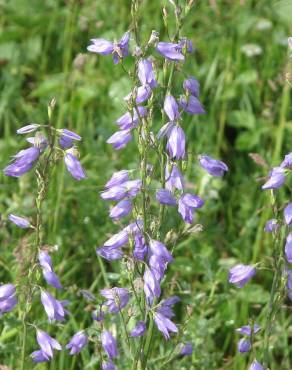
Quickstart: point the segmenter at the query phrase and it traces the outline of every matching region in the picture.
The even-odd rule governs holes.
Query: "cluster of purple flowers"
[[[25,140],[32,146],[22,150],[13,157],[12,163],[5,167],[4,172],[5,176],[19,177],[31,170],[38,161],[40,157],[45,151],[49,147],[54,145],[54,142],[49,142],[45,135],[39,131],[42,128],[46,125],[30,124],[16,131],[19,134],[28,134],[37,131],[34,137],[29,137]],[[77,149],[74,145],[74,141],[80,141],[81,137],[75,133],[66,129],[55,130],[51,126],[50,129],[54,131],[54,136],[56,133],[59,137],[59,144],[64,153],[64,161],[67,169],[76,180],[80,180],[86,177],[85,173],[78,159],[79,154]]]

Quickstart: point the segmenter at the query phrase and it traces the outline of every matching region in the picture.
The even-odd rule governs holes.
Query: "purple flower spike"
[[[38,350],[33,352],[32,352],[30,356],[32,359],[34,363],[38,363],[47,362],[50,360],[49,356],[47,356],[42,350]]]
[[[247,325],[236,329],[236,333],[237,332],[244,335],[251,336],[251,332],[252,332],[251,326]],[[253,329],[253,334],[255,334],[259,332],[260,330],[260,326],[256,324],[254,324]]]
[[[70,355],[74,355],[79,353],[84,347],[87,344],[88,340],[87,335],[83,332],[85,331],[79,331],[71,338],[70,342],[66,345],[66,349],[70,349]]]
[[[284,216],[285,222],[287,226],[291,226],[292,224],[292,203],[290,203],[285,207],[284,212]]]
[[[128,304],[130,298],[130,294],[128,290],[124,288],[121,288],[115,287],[111,289],[102,289],[100,292],[101,295],[107,299],[107,301],[103,305],[107,306],[110,313],[116,313],[118,312]]]
[[[151,304],[153,301],[154,297],[159,297],[161,293],[160,284],[155,275],[150,269],[146,268],[143,278],[144,282],[144,292],[148,302]]]
[[[154,315],[154,321],[159,331],[161,331],[165,339],[170,339],[170,332],[178,333],[178,329],[174,323],[168,318],[157,312]]]
[[[263,366],[256,360],[254,360],[251,365],[249,369],[250,370],[264,370]]]
[[[123,253],[121,249],[120,248],[112,247],[108,247],[104,246],[100,248],[98,248],[96,249],[96,253],[100,256],[109,261],[117,260],[122,258],[123,257]]]
[[[168,166],[166,166],[165,171],[165,178],[166,182],[165,185],[167,189],[171,191],[175,189],[182,190],[184,189],[184,180],[182,175],[176,164],[173,164],[171,169],[169,171]]]
[[[182,109],[186,112],[192,115],[204,114],[206,113],[202,105],[196,96],[193,96],[191,95],[187,98],[183,96],[180,97],[179,103]]]
[[[109,216],[114,219],[119,219],[128,215],[132,210],[132,205],[131,201],[126,199],[127,200],[122,200],[115,206],[111,209]]]
[[[167,42],[159,42],[156,48],[157,52],[167,59],[171,60],[172,61],[184,61],[184,56],[181,52],[182,47],[179,44]]]
[[[183,356],[188,356],[192,355],[193,351],[193,347],[191,342],[190,342],[186,343],[186,344],[182,346],[180,353]]]
[[[45,291],[41,291],[41,301],[43,305],[47,315],[50,322],[55,321],[63,321],[67,312],[64,308],[64,305],[67,303],[63,301],[59,301],[56,299],[49,293]]]
[[[263,190],[272,189],[277,189],[281,187],[284,183],[286,179],[284,169],[280,167],[276,167],[272,169],[269,174],[269,179],[262,187]]]
[[[157,85],[151,61],[146,59],[141,59],[138,65],[138,77],[142,85],[149,85],[151,89],[155,88]]]
[[[289,233],[286,239],[285,249],[285,253],[286,259],[288,263],[292,263],[292,233]]]
[[[19,177],[21,176],[30,170],[33,166],[35,162],[39,157],[41,152],[39,148],[35,147],[30,147],[30,148],[23,150],[22,150],[14,156],[14,162],[6,167],[4,170],[4,173],[6,176]]]
[[[37,124],[33,123],[34,124],[30,124],[25,126],[21,128],[16,131],[17,134],[25,134],[33,132],[37,130],[40,126],[41,125]]]
[[[198,81],[193,77],[189,77],[188,79],[184,80],[183,84],[183,88],[190,94],[198,98],[199,97],[200,89],[200,85]]]
[[[222,161],[214,159],[209,156],[205,155],[201,155],[200,157],[199,155],[199,162],[202,168],[206,170],[210,175],[214,176],[219,177],[223,176],[225,171],[228,171],[228,168],[226,164]]]
[[[173,258],[170,252],[169,252],[164,244],[156,240],[151,239],[149,245],[151,253],[162,259],[165,262],[172,262],[173,260]]]
[[[14,215],[15,214],[9,214],[8,219],[13,222],[13,223],[19,227],[24,229],[25,228],[29,228],[31,226],[29,221],[26,219],[22,217]]]
[[[86,176],[84,171],[78,159],[72,154],[67,152],[64,157],[65,164],[68,171],[69,171],[73,178],[74,178],[79,181],[80,180],[85,178]]]
[[[146,331],[146,325],[144,321],[138,321],[136,324],[135,328],[130,332],[130,336],[133,337],[138,337],[143,336]]]
[[[229,282],[234,284],[238,287],[241,288],[255,275],[256,271],[256,269],[252,266],[240,264],[237,265],[230,269],[229,274]]]
[[[43,269],[43,276],[47,283],[48,284],[52,286],[57,289],[62,289],[62,286],[57,275],[56,275],[54,271],[45,269]]]
[[[122,130],[115,132],[107,141],[107,143],[112,145],[115,150],[119,150],[125,147],[132,139],[132,135],[130,131],[131,130]]]
[[[172,95],[170,95],[170,94],[166,96],[164,103],[164,110],[171,122],[178,120],[180,117],[179,111],[178,109],[178,105],[175,99]]]
[[[110,332],[105,330],[105,331],[102,332],[101,337],[102,346],[105,351],[110,359],[112,359],[118,357],[118,354],[117,343],[115,339]]]
[[[285,156],[283,161],[280,166],[282,168],[291,168],[292,166],[292,152],[291,152],[286,155]]]
[[[270,232],[268,233],[274,232],[279,229],[279,225],[276,219],[271,219],[267,221],[265,225],[264,230],[266,232]]]
[[[167,144],[167,148],[169,153],[172,158],[181,159],[183,159],[185,155],[185,135],[183,130],[180,126],[176,125],[171,130],[168,139]]]
[[[165,189],[158,189],[156,193],[156,199],[160,204],[169,205],[176,205],[176,200],[173,196],[169,190]]]
[[[69,130],[65,129],[60,129],[62,130],[58,130],[62,133],[62,136],[64,136],[72,140],[80,141],[83,138],[77,134]]]
[[[9,312],[16,306],[17,302],[15,287],[13,284],[5,284],[0,286],[0,315],[5,312]]]
[[[247,339],[244,338],[240,339],[237,345],[238,351],[241,353],[245,353],[249,351],[251,347],[251,342]]]
[[[53,349],[60,350],[62,350],[62,348],[58,341],[51,337],[45,332],[41,330],[37,330],[36,338],[39,345],[44,356],[46,356],[48,358],[53,358]]]
[[[112,176],[110,180],[106,183],[105,188],[110,188],[114,186],[119,185],[129,180],[129,171],[127,170],[120,170],[122,171],[115,172]]]

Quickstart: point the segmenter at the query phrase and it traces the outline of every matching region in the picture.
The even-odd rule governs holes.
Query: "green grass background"
[[[170,290],[181,295],[183,302],[177,309],[177,323],[185,319],[185,305],[191,305],[192,317],[187,327],[186,338],[194,343],[194,355],[166,366],[175,369],[245,369],[252,356],[236,354],[236,328],[247,323],[248,318],[254,316],[259,324],[264,323],[265,315],[263,310],[269,297],[272,275],[268,270],[260,271],[252,282],[239,291],[227,283],[228,267],[239,261],[246,263],[263,261],[269,263],[272,247],[271,237],[263,232],[264,223],[271,215],[268,194],[261,191],[260,186],[268,170],[254,163],[248,153],[258,153],[270,166],[279,164],[284,154],[291,150],[292,138],[291,94],[287,79],[292,72],[287,50],[287,37],[292,35],[292,1],[197,0],[184,26],[183,33],[193,41],[197,51],[185,65],[186,73],[196,76],[201,84],[201,99],[208,113],[204,116],[186,121],[189,149],[197,153],[206,153],[225,160],[231,169],[223,180],[210,179],[192,163],[188,168],[188,180],[206,196],[207,202],[197,221],[204,226],[203,232],[189,237],[178,246],[175,261],[170,268]],[[60,246],[53,256],[55,267],[67,291],[59,296],[71,299],[69,324],[54,329],[59,340],[65,342],[73,331],[90,324],[90,304],[80,297],[80,289],[88,289],[94,294],[108,282],[114,286],[120,277],[119,265],[109,266],[96,259],[95,249],[116,229],[108,218],[108,205],[100,200],[99,191],[115,169],[136,167],[139,154],[132,143],[123,151],[116,153],[104,142],[115,130],[114,120],[123,112],[122,97],[129,92],[129,84],[119,66],[114,66],[109,57],[102,58],[85,52],[91,37],[119,38],[130,25],[130,0],[0,0],[0,168],[4,167],[14,153],[25,146],[24,141],[15,134],[16,129],[30,122],[45,123],[47,118],[47,104],[54,97],[58,100],[54,119],[55,125],[76,131],[84,138],[80,147],[82,162],[89,179],[77,183],[59,166],[55,172],[45,209],[46,244]],[[6,221],[9,213],[34,216],[33,194],[36,184],[32,175],[26,175],[18,180],[6,178],[0,173],[0,247],[0,282],[16,281],[21,278],[21,260],[27,244],[27,235]],[[287,300],[274,325],[272,340],[272,369],[291,369],[292,337],[291,305]],[[18,352],[18,321],[9,314],[0,319],[0,363],[15,369]],[[57,355],[50,365],[39,365],[38,369],[98,369],[97,358],[92,355],[95,347],[91,344],[78,357],[72,358],[65,351]],[[142,36],[147,39],[152,29],[159,31],[162,38],[166,39],[161,13],[161,5],[159,0],[143,0],[140,20]],[[261,48],[259,55],[247,56],[243,51],[246,44],[254,44]],[[161,341],[158,357],[171,349],[171,344]],[[36,301],[36,315],[47,328],[40,304]],[[34,330],[30,328],[30,349],[36,349]],[[279,192],[279,199],[284,203],[292,193],[287,191]],[[261,349],[261,334],[256,341],[256,349]],[[162,368],[158,363],[149,365],[154,369]]]

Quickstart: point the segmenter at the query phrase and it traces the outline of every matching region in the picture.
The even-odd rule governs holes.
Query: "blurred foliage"
[[[248,0],[198,0],[183,27],[183,33],[193,41],[197,52],[186,62],[186,73],[196,76],[201,84],[201,99],[208,113],[203,117],[186,119],[184,123],[188,137],[189,149],[197,153],[206,153],[224,159],[231,170],[223,180],[211,179],[202,172],[198,172],[195,158],[191,159],[187,170],[189,183],[206,199],[206,205],[196,218],[203,226],[203,232],[191,235],[175,248],[175,262],[170,266],[171,276],[169,292],[181,295],[182,302],[177,309],[177,322],[183,324],[187,317],[186,310],[191,310],[191,317],[185,329],[186,338],[195,344],[192,358],[178,359],[164,366],[162,361],[150,367],[154,369],[169,367],[175,369],[245,369],[251,358],[236,353],[236,336],[234,329],[247,323],[249,316],[261,324],[271,285],[271,272],[261,270],[251,284],[239,292],[227,283],[227,269],[239,260],[244,263],[267,260],[271,254],[272,244],[270,236],[263,233],[264,224],[271,215],[268,195],[260,190],[260,185],[270,166],[278,164],[285,153],[291,150],[292,136],[291,91],[287,80],[292,73],[287,51],[287,38],[291,33],[292,0]],[[100,198],[98,193],[113,171],[124,168],[136,168],[137,153],[133,143],[117,154],[104,142],[114,131],[114,121],[124,110],[122,99],[130,90],[121,68],[113,65],[110,58],[87,54],[86,49],[91,37],[119,38],[130,25],[130,0],[13,0],[0,0],[0,151],[0,168],[4,167],[14,153],[23,147],[23,141],[15,135],[16,129],[29,122],[45,123],[47,118],[47,104],[54,96],[57,101],[55,125],[76,131],[82,136],[81,157],[88,176],[87,180],[76,184],[60,165],[54,175],[45,211],[46,229],[46,242],[59,251],[52,255],[56,269],[66,287],[66,296],[70,301],[70,325],[60,327],[60,341],[66,342],[73,330],[87,326],[90,321],[90,304],[80,297],[80,289],[88,289],[94,294],[109,281],[113,285],[119,276],[118,264],[109,265],[96,258],[95,248],[117,229],[108,218],[108,207]],[[36,183],[32,175],[27,175],[18,180],[6,178],[0,174],[1,249],[1,282],[16,281],[21,278],[21,257],[30,238],[7,222],[7,215],[12,212],[30,217],[34,214],[34,191]],[[274,328],[272,369],[291,369],[291,307],[287,301]],[[0,364],[16,367],[17,323],[8,313],[0,324]],[[143,0],[140,12],[141,33],[146,41],[153,29],[159,31],[161,39],[167,39],[162,19],[161,6],[157,0]],[[38,369],[95,369],[99,360],[92,355],[95,348],[91,345],[77,357],[72,358],[63,350],[50,365],[39,365]],[[258,154],[268,163],[268,167],[259,166],[249,157],[250,152]],[[171,344],[159,340],[162,359],[172,350]],[[29,348],[35,349],[34,334],[31,328]],[[40,302],[35,302],[36,317],[41,311]],[[280,192],[280,200],[287,199],[287,194]]]

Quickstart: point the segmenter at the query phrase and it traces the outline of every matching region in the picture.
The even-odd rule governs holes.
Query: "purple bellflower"
[[[262,187],[263,190],[272,189],[277,189],[281,187],[284,183],[286,179],[284,169],[280,167],[275,167],[270,171],[268,180]]]
[[[154,298],[160,296],[161,292],[160,284],[158,279],[156,277],[154,272],[148,268],[146,268],[144,274],[143,278],[144,282],[144,292],[147,300],[150,305],[152,303]]]
[[[8,219],[12,222],[19,227],[24,229],[25,228],[29,228],[31,226],[29,221],[25,218],[18,216],[17,216],[13,214],[9,214]]]
[[[102,346],[105,351],[110,359],[112,359],[116,357],[118,357],[118,351],[117,344],[116,340],[109,331],[104,330],[101,335],[101,338]]]
[[[281,164],[280,167],[283,168],[291,168],[292,166],[292,152],[288,153],[287,155],[285,155],[284,159]]]
[[[0,285],[0,315],[5,312],[9,312],[16,306],[17,302],[15,287],[13,284],[2,284],[4,285]]]
[[[176,200],[173,196],[169,190],[165,189],[158,189],[156,193],[156,199],[160,204],[169,205],[173,206],[176,205]]]
[[[243,335],[251,336],[252,330],[251,326],[250,325],[246,325],[236,329],[236,332]],[[256,324],[254,324],[253,329],[253,334],[257,334],[260,330],[260,326]]]
[[[122,171],[115,172],[107,183],[106,182],[105,188],[111,188],[111,187],[119,185],[129,180],[129,171],[127,170],[120,170]]]
[[[163,314],[156,312],[154,314],[154,321],[159,331],[162,332],[163,335],[165,339],[170,339],[170,332],[178,333],[178,329],[177,327],[169,318],[164,316]]]
[[[285,248],[285,253],[286,259],[288,263],[292,263],[292,233],[289,233],[286,239]]]
[[[153,255],[155,255],[161,259],[165,262],[172,262],[173,260],[173,258],[171,254],[167,249],[165,245],[159,241],[151,239],[149,243],[150,250]]]
[[[184,80],[183,84],[183,88],[187,91],[186,92],[198,98],[199,97],[200,89],[200,85],[198,81],[193,77],[189,77],[188,79]]]
[[[86,176],[84,171],[79,161],[76,157],[76,156],[72,154],[73,153],[67,151],[64,157],[64,161],[67,169],[69,171],[73,178],[74,178],[79,181],[80,180],[85,178]]]
[[[147,85],[152,89],[156,87],[157,85],[153,68],[151,61],[147,59],[143,59],[139,61],[138,68],[138,77],[142,85]]]
[[[112,145],[115,150],[119,150],[124,148],[132,139],[132,135],[129,129],[125,129],[127,130],[120,130],[116,132],[109,138],[108,137],[107,143]]]
[[[115,370],[116,368],[112,361],[107,361],[109,362],[103,362],[102,365],[102,370]]]
[[[135,236],[134,240],[134,244],[133,257],[137,260],[143,261],[148,251],[148,248],[146,244],[143,236],[141,233],[137,233]]]
[[[43,269],[43,276],[47,283],[48,284],[52,286],[57,289],[62,289],[62,286],[58,277],[54,271],[52,270]]]
[[[193,351],[193,347],[191,342],[189,342],[181,346],[180,354],[183,356],[188,356],[192,355]]]
[[[4,170],[4,174],[7,176],[15,177],[19,177],[21,176],[30,170],[39,157],[41,152],[42,151],[38,148],[33,146],[27,149],[22,150],[14,156],[14,160],[12,164],[8,165]]]
[[[107,299],[104,305],[108,307],[108,311],[111,313],[116,313],[118,312],[127,305],[130,298],[130,294],[128,290],[124,288],[123,288],[113,287],[115,288],[107,289],[101,289],[100,294]]]
[[[182,159],[185,157],[185,135],[183,130],[180,126],[176,125],[170,131],[167,143],[167,149],[171,158]]]
[[[50,360],[49,356],[47,356],[42,350],[38,350],[33,352],[32,352],[30,356],[32,359],[34,363],[38,363],[47,362]]]
[[[22,127],[15,132],[18,134],[25,134],[33,132],[37,130],[40,126],[41,125],[33,123],[28,125],[27,125],[23,127]]]
[[[135,128],[138,124],[141,116],[142,117],[143,117],[147,115],[147,110],[146,108],[142,106],[138,106],[138,107],[133,109],[133,112],[127,112],[122,116],[116,120],[116,124],[118,125],[121,130],[126,130]]]
[[[58,350],[62,350],[62,348],[58,341],[51,337],[45,332],[41,330],[37,330],[36,338],[39,345],[44,356],[48,358],[49,359],[53,358],[53,351],[54,349]]]
[[[143,336],[146,331],[146,325],[144,321],[138,321],[136,324],[136,325],[132,331],[130,332],[130,336],[133,337],[138,337]]]
[[[186,193],[180,197],[178,204],[178,211],[185,222],[191,224],[193,221],[193,214],[195,209],[200,208],[203,206],[204,202],[200,197],[192,194]]]
[[[263,366],[256,360],[254,360],[251,365],[249,369],[250,370],[264,370]]]
[[[276,219],[271,219],[267,221],[264,228],[264,231],[270,233],[275,232],[279,227],[279,225]]]
[[[81,136],[80,136],[74,132],[67,129],[60,129],[61,135],[69,138],[72,140],[80,141],[82,139]]]
[[[250,340],[243,338],[241,338],[238,342],[237,347],[239,352],[241,353],[245,353],[249,351],[251,347],[251,343]]]
[[[234,284],[238,287],[241,288],[255,275],[256,271],[256,269],[252,266],[240,264],[238,264],[229,270],[229,282]]]
[[[84,347],[87,344],[88,340],[87,335],[83,332],[85,331],[80,331],[75,334],[74,335],[66,346],[66,349],[70,349],[70,355],[74,355],[79,353]]]
[[[114,63],[115,64],[119,63],[119,61],[129,55],[129,47],[130,33],[126,32],[122,37],[119,42],[111,42],[101,38],[93,39],[91,39],[92,45],[89,45],[87,48],[88,51],[96,53],[103,55],[107,55],[112,54]]]
[[[292,203],[290,203],[285,207],[284,212],[284,216],[285,222],[287,226],[291,226],[292,224]]]
[[[179,103],[182,109],[186,112],[192,115],[204,114],[206,113],[202,105],[196,96],[191,95],[187,97],[183,96],[180,97]]]
[[[137,88],[125,97],[124,98],[125,101],[128,101],[135,100],[136,104],[140,104],[146,101],[150,98],[152,91],[149,85],[142,85]]]
[[[64,306],[68,303],[65,301],[60,301],[56,299],[49,293],[45,291],[41,291],[41,301],[44,307],[46,313],[50,322],[55,321],[63,321],[67,312],[64,308]]]
[[[96,253],[100,256],[109,261],[117,260],[122,258],[123,257],[123,253],[121,249],[116,247],[111,247],[103,246],[101,247],[96,249]]]
[[[180,117],[178,106],[178,105],[175,99],[172,95],[168,94],[165,98],[164,105],[164,110],[168,117],[171,122],[177,121]]]
[[[210,175],[214,176],[219,177],[223,176],[225,171],[228,171],[228,168],[226,164],[222,161],[214,159],[209,156],[205,155],[200,155],[199,158],[199,162],[202,168],[206,170]]]
[[[151,272],[154,276],[158,283],[159,282],[160,282],[164,276],[167,267],[167,263],[165,260],[158,256],[154,254],[152,255],[151,255],[148,262]]]
[[[173,164],[169,170],[168,166],[166,166],[165,171],[165,176],[166,184],[165,182],[166,189],[170,190],[171,191],[175,189],[182,190],[184,189],[184,180],[182,175],[176,164]]]
[[[132,204],[130,200],[126,199],[124,200],[122,200],[110,210],[110,212],[109,216],[114,219],[119,219],[128,215],[132,210]]]
[[[179,44],[167,42],[159,42],[156,47],[157,52],[167,59],[173,61],[184,61],[185,58],[183,54],[182,53],[182,46]]]

